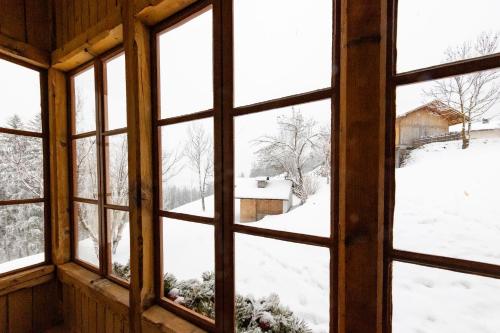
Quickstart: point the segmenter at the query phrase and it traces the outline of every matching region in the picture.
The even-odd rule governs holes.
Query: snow
[[[473,122],[471,125],[471,129],[472,131],[481,130],[500,129],[500,118],[495,118],[486,123],[484,123],[481,121]],[[452,132],[460,132],[462,128],[462,124],[461,123],[449,127],[449,131]]]
[[[428,144],[412,152],[407,165],[396,170],[396,203],[394,221],[394,247],[411,251],[479,261],[496,264],[500,264],[500,243],[498,239],[500,232],[500,224],[498,218],[500,211],[498,200],[500,193],[500,139],[472,139],[468,149],[462,150],[460,141]]]
[[[42,263],[45,261],[45,255],[43,252],[38,254],[25,257],[9,261],[2,263],[0,263],[0,274],[19,269],[37,264]]]
[[[240,199],[270,199],[289,200],[292,189],[292,185],[291,181],[282,179],[272,179],[268,181],[266,187],[260,189],[257,184],[257,179],[253,178],[237,178],[235,182],[236,183],[235,190],[235,198]]]
[[[394,234],[395,248],[499,264],[500,260],[499,224],[500,208],[498,201],[500,189],[500,139],[473,139],[468,150],[461,150],[459,141],[429,144],[412,151],[406,165],[396,170],[397,185]],[[500,333],[500,281],[492,279],[395,262],[393,269],[393,333],[468,333],[473,332]],[[328,332],[329,312],[329,253],[327,249],[241,234],[235,234],[235,275],[237,293],[244,295],[252,294],[256,297],[268,296],[272,293],[279,295],[282,304],[286,305],[299,317],[305,320],[314,332]],[[164,269],[181,279],[200,279],[202,272],[214,270],[214,230],[212,226],[168,219],[163,219]],[[259,221],[245,225],[325,236],[329,235],[329,186],[323,181],[321,188],[301,206],[295,198],[292,210],[285,214],[266,217]],[[114,259],[123,263],[127,262],[129,237],[125,234]],[[175,210],[201,213],[201,203],[196,201]],[[239,214],[239,200],[235,199],[236,222]],[[213,207],[213,196],[206,198],[208,207]]]

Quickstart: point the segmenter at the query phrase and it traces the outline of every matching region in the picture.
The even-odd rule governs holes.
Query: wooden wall
[[[396,120],[396,145],[412,145],[414,140],[424,137],[444,134],[449,132],[449,123],[445,118],[430,112],[424,109],[424,110],[417,111],[409,114]]]
[[[30,274],[24,273],[16,274],[16,276],[0,279],[0,333],[35,333],[42,332],[51,327],[58,324],[62,320],[57,299],[57,282],[53,273],[53,266],[48,266],[42,269],[30,270]]]
[[[67,264],[59,267],[58,271],[58,275],[62,285],[62,299],[64,320],[64,324],[68,332],[81,333],[91,333],[95,332],[104,333],[128,333],[130,324],[128,318],[129,305],[128,304],[128,290],[96,275],[74,264]]]
[[[43,50],[51,50],[50,11],[49,0],[0,0],[0,34],[8,38],[29,44]]]
[[[53,0],[53,10],[55,19],[54,24],[55,34],[56,38],[55,42],[54,49],[60,48],[79,35],[86,32],[110,15],[116,13],[120,6],[122,0]]]

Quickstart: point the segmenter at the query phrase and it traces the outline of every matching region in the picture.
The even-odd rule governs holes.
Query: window
[[[500,330],[500,322],[493,320],[500,309],[499,285],[500,281],[500,232],[498,199],[500,157],[500,24],[490,13],[500,10],[499,4],[491,1],[464,2],[448,1],[416,1],[398,0],[394,25],[397,29],[397,40],[393,46],[394,60],[389,93],[393,101],[391,112],[394,130],[387,143],[396,156],[394,175],[394,206],[389,209],[389,229],[391,236],[387,264],[392,277],[389,281],[390,325],[387,330],[396,333],[413,331],[426,332],[496,332]]]
[[[128,158],[125,71],[125,58],[123,53],[114,51],[109,54],[95,60],[71,74],[71,141],[73,217],[73,253],[75,261],[90,269],[125,286],[130,277],[130,261],[128,185]]]
[[[48,143],[46,118],[47,114],[47,103],[43,97],[46,92],[46,72],[0,58],[0,132],[0,276],[21,269],[49,262],[50,236],[49,224],[50,212],[49,198]]]
[[[331,318],[335,236],[333,197],[336,181],[332,145],[335,141],[332,80],[333,54],[333,5],[331,0],[309,2],[284,0],[249,1],[235,0],[223,11],[217,2],[199,1],[158,25],[153,32],[153,74],[155,134],[155,177],[158,182],[155,205],[156,242],[158,303],[207,330],[214,332],[249,332],[258,329],[297,332],[334,332],[335,318]],[[224,16],[233,11],[234,17]]]

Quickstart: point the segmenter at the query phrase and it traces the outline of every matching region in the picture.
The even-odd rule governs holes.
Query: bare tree
[[[313,161],[318,159],[318,152],[320,145],[321,133],[316,127],[316,122],[312,119],[305,119],[299,109],[292,108],[292,112],[290,114],[279,116],[277,122],[279,129],[278,135],[274,136],[263,136],[254,141],[260,147],[256,152],[259,165],[271,168],[281,173],[285,173],[287,179],[291,180],[293,185],[293,192],[301,201],[301,203],[305,203],[309,195],[306,184],[305,167]]]
[[[184,155],[188,160],[190,168],[197,174],[198,180],[198,188],[201,199],[203,212],[206,210],[205,198],[206,198],[210,181],[213,175],[213,139],[208,135],[202,126],[195,124],[191,124],[188,130],[188,137],[187,142],[184,148]]]
[[[497,102],[500,97],[500,86],[496,80],[500,77],[500,72],[497,70],[492,70],[473,73],[465,75],[457,76],[447,79],[436,81],[431,89],[424,93],[445,105],[459,111],[461,115],[462,125],[461,133],[462,139],[462,148],[466,149],[469,145],[471,126],[472,122],[481,118]],[[447,63],[491,54],[495,52],[498,46],[499,33],[495,34],[481,33],[474,42],[467,42],[452,48],[447,49],[445,53],[445,59]]]

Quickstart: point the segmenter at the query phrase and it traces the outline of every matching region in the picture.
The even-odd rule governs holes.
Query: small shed
[[[419,138],[442,135],[449,133],[449,127],[462,122],[462,114],[458,111],[450,107],[439,101],[435,100],[396,117],[396,146],[401,147],[412,146],[414,141]]]
[[[257,221],[268,215],[278,215],[288,212],[292,204],[292,181],[276,179],[271,180],[264,178],[241,178],[236,181],[235,198],[240,200],[240,222],[252,222]]]

